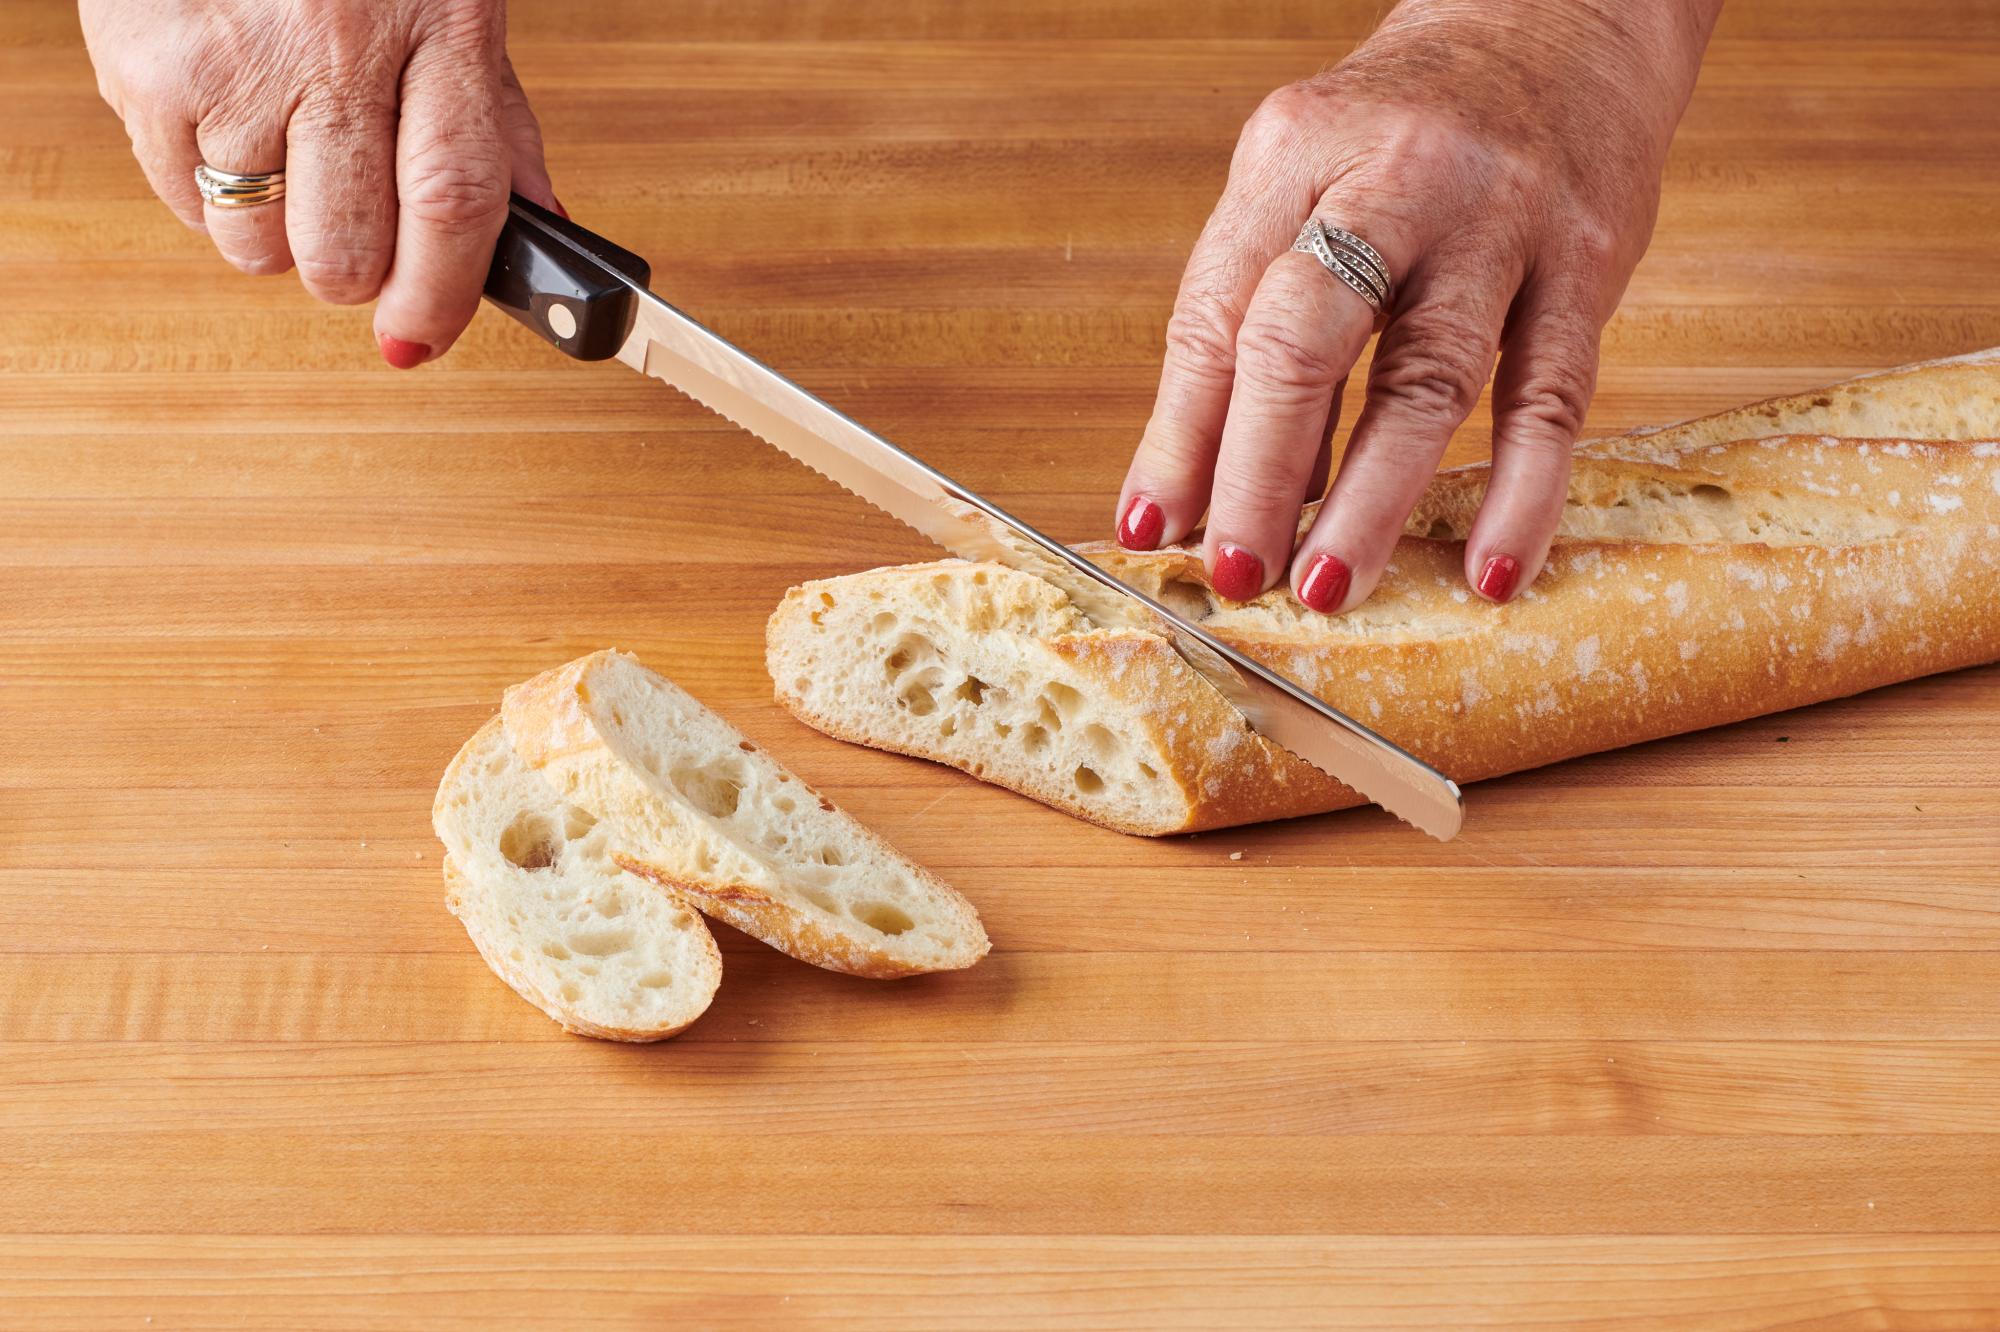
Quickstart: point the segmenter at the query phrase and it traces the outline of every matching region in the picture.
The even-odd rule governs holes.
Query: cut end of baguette
[[[1039,578],[998,565],[945,561],[812,583],[790,590],[767,625],[767,663],[779,701],[809,725],[838,737],[946,763],[1106,827],[1153,836],[1190,831],[1232,816],[1237,795],[1250,792],[1276,802],[1271,818],[1328,807],[1346,789],[1260,738],[1159,638],[1135,631],[1096,629],[1056,589]]]
[[[681,895],[705,912],[813,965],[866,977],[889,978],[970,966],[990,947],[975,910],[962,896],[823,798],[691,696],[625,654],[606,650],[545,673],[507,692],[504,719],[514,749],[567,799],[613,828],[619,866]]]
[[[516,757],[496,716],[471,737],[446,771],[434,807],[434,826],[445,847],[446,902],[492,970],[523,997],[570,1031],[604,1039],[639,1042],[665,1039],[685,1029],[707,1009],[721,980],[721,958],[706,924],[688,904],[657,886],[633,877],[614,863],[606,828],[587,812],[560,799],[550,786]]]

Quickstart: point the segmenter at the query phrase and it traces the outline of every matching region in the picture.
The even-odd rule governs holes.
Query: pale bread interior
[[[1186,822],[1189,802],[1148,728],[1135,724],[1131,711],[1062,657],[1047,640],[1077,634],[1124,636],[1122,631],[1097,631],[1055,587],[1034,576],[995,565],[948,562],[814,583],[779,607],[767,638],[767,663],[782,702],[834,733],[878,746],[938,759],[980,777],[1114,825],[1169,829]]]
[[[839,969],[889,975],[964,967],[987,952],[987,936],[969,903],[823,798],[684,691],[623,653],[604,653],[591,660],[578,701],[596,734],[632,780],[594,789],[607,806],[596,811],[616,828],[621,850],[681,886],[704,909],[822,965],[835,965],[841,956],[880,959]],[[797,932],[767,933],[771,921],[728,909],[743,899],[743,887],[793,913],[816,941],[802,950]]]
[[[434,809],[434,828],[446,847],[447,903],[492,969],[525,998],[572,1031],[618,1040],[657,1040],[682,1030],[706,1010],[720,981],[722,962],[701,915],[660,887],[628,874],[612,862],[608,829],[582,809],[561,800],[545,780],[516,758],[496,717],[470,738],[446,773]]]

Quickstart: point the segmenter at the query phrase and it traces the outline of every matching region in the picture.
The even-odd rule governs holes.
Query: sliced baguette
[[[713,938],[700,915],[672,894],[624,872],[612,861],[607,827],[558,797],[545,780],[518,761],[496,716],[465,743],[443,776],[433,811],[434,827],[447,852],[444,863],[447,904],[496,975],[571,1032],[612,1040],[640,1042],[664,1039],[686,1028],[708,1008],[721,978],[721,959]]]
[[[1712,435],[1841,417],[1859,400],[1867,426],[2000,436],[2000,362],[1991,356],[1918,367],[1730,414],[1727,427],[1694,422],[1580,451],[1561,531],[1542,578],[1515,602],[1494,608],[1464,588],[1461,543],[1487,482],[1485,465],[1444,474],[1429,490],[1377,593],[1356,611],[1330,618],[1305,610],[1281,587],[1247,604],[1227,601],[1209,588],[1194,544],[1146,555],[1087,545],[1089,557],[1452,774],[1468,781],[2000,658],[2000,442],[1778,438],[1717,442]],[[1095,628],[1041,581],[997,566],[946,562],[825,579],[789,591],[767,626],[767,661],[778,699],[809,725],[848,740],[938,760],[1123,831],[1159,835],[1343,807],[1360,797],[1257,736],[1159,638]]]
[[[961,895],[825,800],[696,700],[628,655],[606,650],[549,671],[507,691],[503,716],[513,749],[568,799],[614,830],[619,865],[684,896],[702,910],[804,961],[865,977],[888,978],[971,966],[990,946],[976,912]]]

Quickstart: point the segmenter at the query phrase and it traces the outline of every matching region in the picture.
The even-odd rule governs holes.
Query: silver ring
[[[1302,228],[1292,247],[1296,251],[1310,254],[1331,274],[1354,291],[1378,314],[1386,311],[1392,288],[1389,273],[1378,252],[1352,233],[1336,227],[1329,227],[1318,219],[1310,219]]]
[[[214,207],[228,209],[253,207],[281,198],[286,193],[284,170],[263,173],[239,174],[219,170],[204,163],[197,166],[194,172],[195,182],[205,203]]]

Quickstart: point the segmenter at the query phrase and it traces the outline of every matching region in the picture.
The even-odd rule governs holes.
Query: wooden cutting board
[[[66,5],[0,10],[0,1009],[0,1323],[9,1326],[1070,1326],[1379,1325],[1993,1328],[2000,1305],[2000,669],[1977,670],[1474,787],[1465,837],[1435,846],[1371,811],[1158,843],[1119,838],[940,769],[817,737],[774,708],[761,667],[762,618],[793,581],[928,553],[913,537],[757,443],[617,366],[575,367],[489,313],[444,364],[398,375],[375,361],[365,312],[312,305],[290,280],[235,277],[150,199],[89,73]],[[1264,92],[1341,54],[1380,6],[1315,0],[650,4],[647,0],[516,1],[514,57],[542,115],[560,194],[579,219],[649,255],[666,293],[869,422],[1067,538],[1098,536],[1147,407],[1177,270],[1217,191],[1237,125]],[[997,950],[970,974],[880,985],[820,974],[731,934],[718,1004],[678,1042],[632,1049],[568,1038],[493,979],[443,907],[428,804],[441,767],[514,679],[609,643],[640,652],[979,903]],[[2000,17],[1952,0],[1770,0],[1728,13],[1670,166],[1657,241],[1607,336],[1595,429],[1677,417],[1875,367],[2000,343],[1991,243],[2000,206]],[[1454,457],[1484,448],[1483,407]]]

